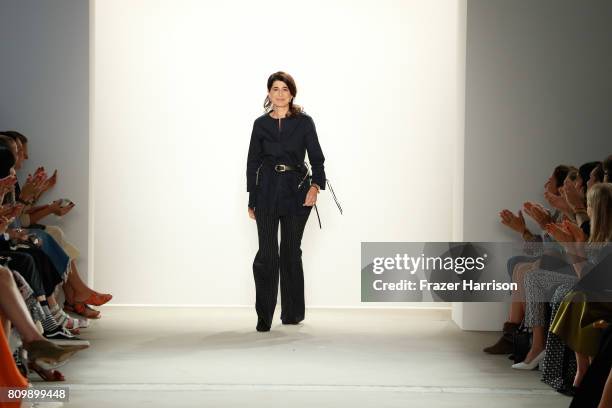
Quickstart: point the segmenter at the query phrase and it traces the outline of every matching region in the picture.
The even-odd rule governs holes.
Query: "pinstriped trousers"
[[[296,324],[303,320],[305,315],[304,282],[302,259],[301,242],[305,226],[309,216],[310,210],[304,215],[281,215],[266,213],[260,213],[256,212],[256,221],[258,233],[259,248],[253,263],[253,269],[256,291],[256,310],[258,317],[258,326],[271,327],[277,300],[280,273],[281,305],[281,321],[288,324]],[[278,232],[279,222],[281,233],[280,252],[278,241]]]

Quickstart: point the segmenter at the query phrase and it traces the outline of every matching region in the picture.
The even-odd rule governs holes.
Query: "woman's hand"
[[[565,200],[574,212],[578,209],[584,210],[586,201],[583,193],[575,187],[575,184],[568,179],[564,182],[564,186],[561,191],[563,196]]]
[[[504,225],[521,234],[522,234],[526,231],[525,221],[521,211],[518,211],[518,216],[515,216],[509,209],[503,209],[499,214],[501,218],[501,223]]]
[[[0,206],[0,216],[5,217],[6,217],[12,220],[13,219],[21,214],[24,208],[25,207],[21,204],[9,204],[4,206]]]
[[[315,205],[317,200],[317,196],[319,192],[319,190],[316,186],[312,185],[309,190],[306,196],[303,206],[307,206],[311,207]]]
[[[55,170],[51,177],[48,178],[43,182],[41,194],[47,191],[55,186],[57,181],[57,170]]]
[[[539,204],[531,202],[525,202],[523,206],[526,213],[539,225],[542,230],[547,225],[554,222],[548,210]]]
[[[572,222],[568,220],[564,220],[562,224],[566,227],[566,228],[572,235],[574,239],[574,243],[575,242],[583,243],[586,242],[588,238],[584,232],[579,226]]]
[[[557,224],[553,223],[547,224],[545,227],[546,232],[552,236],[555,240],[565,246],[566,243],[571,243],[573,240],[573,234],[567,229],[565,225],[565,220],[564,223]]]
[[[7,230],[9,225],[12,221],[12,219],[8,217],[4,216],[0,216],[0,234],[4,234]]]
[[[255,215],[255,211],[254,209],[249,207],[248,209],[248,213],[249,217],[250,218],[254,220],[256,219]]]
[[[586,234],[582,230],[582,229],[572,222],[565,219],[562,223],[556,224],[548,224],[545,229],[552,236],[560,243],[573,258],[574,263],[578,263],[585,260],[584,242],[586,242],[587,238]]]
[[[14,191],[14,185],[16,184],[17,180],[16,176],[14,175],[10,175],[2,179],[0,179],[0,198],[1,196],[0,202],[4,202],[4,196],[8,193]]]
[[[33,201],[33,199],[39,195],[43,186],[46,177],[44,172],[38,172],[33,176],[29,175],[26,182],[22,188],[20,196],[20,200],[27,202]]]
[[[6,177],[1,179],[0,180],[0,187],[5,188],[13,188],[14,186],[17,182],[17,177],[14,175],[10,175]]]
[[[570,213],[571,209],[569,205],[563,196],[554,194],[548,191],[543,194],[545,198],[552,207],[566,214]],[[559,192],[564,191],[560,187]]]
[[[53,214],[54,214],[59,217],[63,216],[70,212],[72,208],[74,208],[75,204],[71,202],[71,203],[66,206],[63,207],[61,206],[62,200],[58,200],[53,202],[50,206],[52,210]]]

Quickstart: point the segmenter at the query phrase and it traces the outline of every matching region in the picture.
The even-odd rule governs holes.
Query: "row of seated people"
[[[612,302],[608,290],[612,288],[612,191],[612,154],[602,161],[585,163],[578,168],[566,165],[558,165],[544,185],[544,198],[550,209],[537,202],[526,202],[516,214],[506,208],[499,213],[502,224],[522,235],[526,247],[540,248],[537,252],[511,258],[508,263],[508,272],[519,288],[513,292],[508,321],[504,323],[501,337],[495,344],[484,349],[489,354],[517,354],[519,334],[526,328],[531,334],[530,348],[523,359],[512,365],[513,369],[532,370],[539,367],[542,373],[541,380],[560,392],[574,397],[572,406],[612,407],[612,338],[607,327],[612,320]],[[538,226],[541,232],[535,233],[528,228],[523,214],[527,214]]]
[[[29,376],[36,372],[44,381],[64,381],[64,376],[57,369],[77,352],[89,346],[89,342],[78,337],[89,325],[89,319],[99,319],[102,315],[92,306],[100,306],[111,300],[112,295],[94,291],[81,279],[78,268],[79,250],[67,240],[60,226],[44,224],[45,219],[52,215],[62,217],[68,214],[76,205],[66,198],[41,205],[41,198],[56,185],[58,177],[57,170],[50,176],[42,166],[28,175],[23,185],[18,182],[20,170],[29,157],[29,145],[27,137],[16,131],[0,132],[0,368],[0,387],[26,387],[29,383]],[[58,302],[63,296],[64,303],[62,308]]]

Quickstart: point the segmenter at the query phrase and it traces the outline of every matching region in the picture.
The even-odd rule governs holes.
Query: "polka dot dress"
[[[568,391],[571,388],[577,369],[574,351],[569,348],[562,342],[561,338],[553,333],[548,332],[545,359],[541,365],[542,375],[541,381],[549,385],[556,390],[560,392]],[[558,287],[550,302],[551,310],[551,319],[551,324],[565,295],[571,291],[573,284],[563,284]]]

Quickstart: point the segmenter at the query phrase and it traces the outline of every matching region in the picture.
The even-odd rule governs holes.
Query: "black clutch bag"
[[[513,353],[511,357],[515,363],[519,363],[525,360],[525,358],[529,351],[531,346],[531,333],[529,329],[522,324],[517,331],[517,332],[513,334]]]

